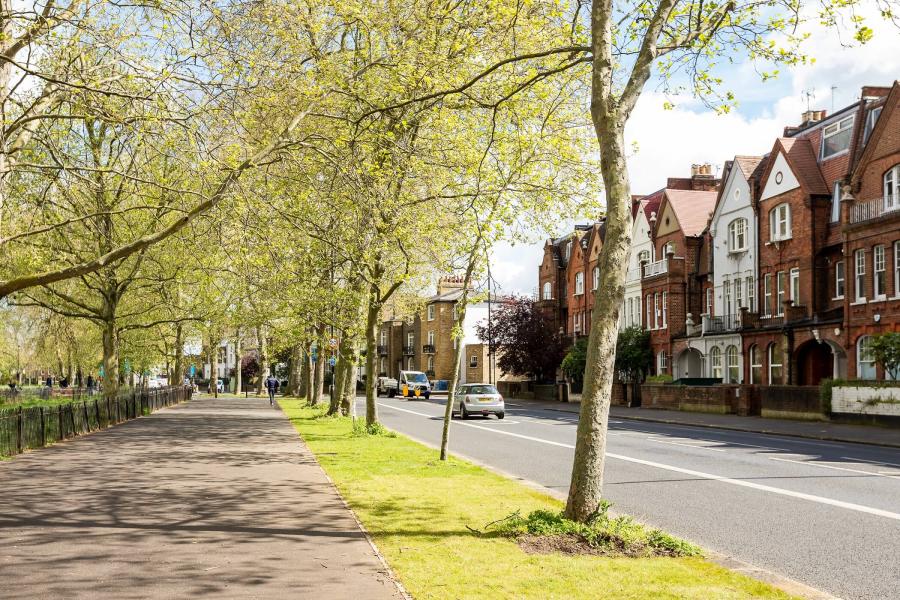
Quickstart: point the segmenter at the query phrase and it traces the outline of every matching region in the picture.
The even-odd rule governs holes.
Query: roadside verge
[[[701,558],[609,558],[597,556],[525,553],[512,539],[474,535],[471,530],[519,511],[523,515],[538,509],[559,511],[563,504],[547,495],[463,460],[438,461],[434,450],[403,436],[353,436],[350,420],[322,417],[322,410],[306,408],[298,400],[280,400],[282,408],[371,536],[407,591],[415,598],[497,598],[520,597],[545,598],[788,598],[787,593]]]

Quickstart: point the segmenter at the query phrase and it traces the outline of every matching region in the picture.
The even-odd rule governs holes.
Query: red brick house
[[[599,278],[598,260],[605,228],[604,221],[591,224],[587,230],[576,226],[573,239],[574,243],[567,267],[567,322],[566,331],[572,335],[573,339],[588,335],[590,331],[595,292],[598,286]]]
[[[846,178],[843,193],[843,249],[845,265],[843,269],[844,344],[848,350],[847,377],[863,379],[883,379],[887,375],[873,362],[868,346],[872,335],[900,330],[900,107],[900,83],[896,82],[891,88],[865,87],[857,111],[851,171]]]
[[[671,374],[671,358],[673,354],[673,340],[687,334],[686,313],[700,314],[707,269],[701,262],[703,241],[710,214],[714,208],[718,181],[709,172],[709,166],[695,167],[692,179],[670,179],[666,188],[655,219],[651,218],[651,232],[656,260],[643,266],[641,291],[643,299],[645,328],[650,330],[651,346],[654,356],[654,374]]]

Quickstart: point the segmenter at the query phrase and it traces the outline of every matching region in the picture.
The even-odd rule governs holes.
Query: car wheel
[[[497,413],[497,418],[503,420],[505,416],[505,413],[503,412],[499,413]]]
[[[460,413],[461,413],[461,417],[464,421],[469,419],[469,414],[464,405],[465,404],[461,404]]]
[[[424,396],[425,400],[428,400],[430,397],[430,393],[425,393]]]

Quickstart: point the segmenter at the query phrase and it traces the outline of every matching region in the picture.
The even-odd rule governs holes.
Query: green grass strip
[[[475,535],[467,526],[480,529],[487,523],[519,511],[523,516],[535,510],[560,511],[563,505],[553,498],[461,459],[439,462],[436,451],[401,435],[354,435],[349,418],[325,418],[323,409],[306,408],[300,400],[285,399],[279,402],[293,424],[346,499],[408,591],[417,599],[445,598],[636,599],[683,599],[790,598],[779,590],[698,557],[678,558],[616,558],[554,554],[528,554],[507,537]]]

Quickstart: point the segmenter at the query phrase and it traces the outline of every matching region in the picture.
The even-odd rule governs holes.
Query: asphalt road
[[[855,444],[805,440],[786,437],[618,419],[611,421],[604,495],[614,503],[614,509],[698,543],[704,547],[781,574],[842,598],[853,599],[900,599],[900,450]],[[571,472],[577,419],[575,414],[508,403],[505,420],[490,419],[455,420],[451,432],[451,452],[542,485],[558,496],[565,497]],[[432,445],[439,444],[444,400],[410,400],[378,398],[380,418],[386,426]]]

